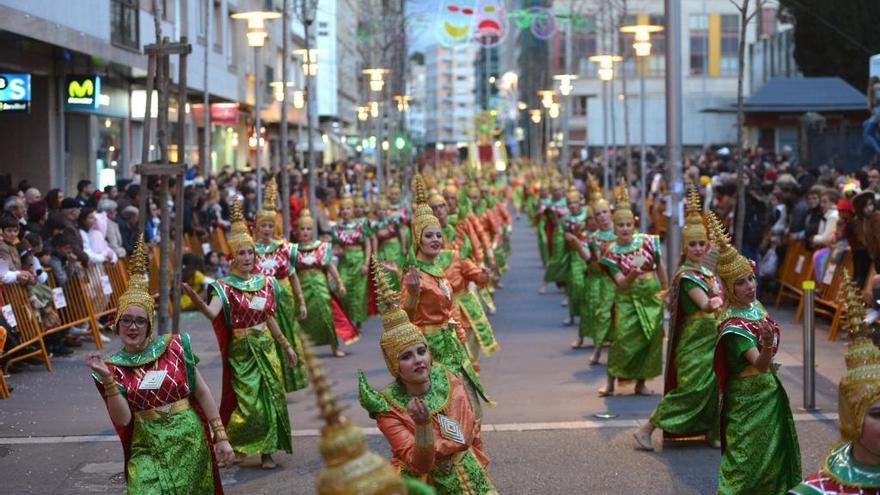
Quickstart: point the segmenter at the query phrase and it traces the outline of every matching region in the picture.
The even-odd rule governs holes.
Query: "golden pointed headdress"
[[[230,233],[228,237],[228,244],[234,256],[242,247],[253,247],[254,243],[253,239],[249,233],[248,227],[244,217],[242,204],[240,200],[236,199],[233,203],[231,211],[231,220],[232,224],[230,229]]]
[[[699,193],[694,185],[690,185],[688,189],[688,193],[685,214],[685,223],[682,230],[682,251],[685,252],[687,246],[691,241],[708,240],[707,231],[705,225],[700,203],[700,198]]]
[[[413,218],[411,223],[412,235],[412,241],[416,251],[419,249],[423,231],[429,226],[434,225],[440,228],[440,221],[433,215],[433,211],[429,203],[429,199],[427,193],[427,189],[423,179],[420,174],[415,174],[413,178],[413,187],[414,191],[413,202]]]
[[[731,245],[731,240],[718,218],[711,211],[707,214],[711,239],[717,250],[717,272],[723,284],[728,301],[732,300],[734,296],[733,288],[737,280],[754,273],[752,263]]]
[[[384,331],[380,338],[380,345],[388,370],[395,378],[399,378],[399,367],[398,360],[401,351],[407,347],[421,343],[427,345],[427,341],[416,326],[411,323],[406,312],[401,309],[399,305],[400,296],[392,287],[385,270],[378,262],[374,255],[371,263],[378,302],[382,308],[382,316]]]
[[[135,306],[140,307],[146,312],[146,316],[149,321],[148,335],[152,332],[154,320],[154,300],[149,291],[149,283],[147,279],[148,267],[147,254],[142,233],[139,237],[134,250],[128,260],[128,266],[129,278],[126,291],[119,299],[116,315],[116,322],[128,307]]]
[[[872,405],[880,399],[880,351],[870,337],[870,327],[865,321],[866,312],[863,300],[858,290],[852,283],[848,270],[845,270],[838,298],[843,310],[842,327],[850,334],[850,343],[845,357],[847,369],[839,384],[839,420],[842,439],[852,442],[860,440],[865,416]]]
[[[319,447],[325,466],[317,475],[316,487],[318,495],[388,495],[405,493],[404,483],[400,477],[383,457],[369,450],[364,431],[341,414],[341,409],[331,391],[332,385],[323,370],[310,341],[305,336],[302,348],[303,359],[315,392],[317,402],[324,425],[321,429]]]
[[[612,217],[615,224],[628,221],[629,222],[634,222],[634,216],[631,207],[628,184],[625,178],[622,178],[618,188],[616,202],[616,207]]]
[[[278,188],[274,176],[266,185],[261,209],[256,213],[256,226],[258,226],[262,223],[267,222],[275,223],[277,217],[276,204],[277,194]]]
[[[440,204],[446,205],[446,201],[444,196],[436,189],[431,189],[429,193],[429,203],[432,207],[436,206]]]
[[[602,191],[598,180],[592,175],[589,176],[590,196],[590,202],[593,209],[597,209],[601,208],[606,209],[610,209],[610,205],[607,200],[603,196]]]
[[[301,227],[307,225],[314,226],[314,220],[311,216],[310,211],[308,207],[303,207],[297,220],[297,227]],[[306,242],[310,240],[301,240],[301,242]]]

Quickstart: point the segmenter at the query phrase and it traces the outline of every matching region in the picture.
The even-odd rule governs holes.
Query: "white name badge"
[[[203,252],[203,254],[207,254],[211,252],[212,251],[210,243],[202,243],[201,248]]]
[[[257,311],[261,311],[265,308],[267,300],[265,297],[255,297],[250,300],[249,306],[249,310],[250,309]]]
[[[160,388],[167,374],[167,370],[151,370],[145,374],[138,387],[141,390],[155,390]]]
[[[56,309],[61,309],[67,306],[66,298],[63,291],[63,288],[57,287],[51,290],[53,304]]]
[[[7,322],[11,327],[17,327],[17,321],[13,309],[11,305],[3,305],[0,311]]]

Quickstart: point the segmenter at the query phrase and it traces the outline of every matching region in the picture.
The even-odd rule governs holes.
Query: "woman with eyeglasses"
[[[718,324],[716,313],[723,303],[719,281],[715,274],[701,263],[711,248],[700,205],[699,192],[692,185],[688,195],[686,219],[682,234],[683,261],[671,281],[667,306],[670,313],[670,337],[663,398],[647,422],[634,433],[638,450],[654,451],[651,436],[656,427],[662,429],[664,439],[675,440],[703,438],[713,446],[717,446],[719,411],[718,388],[713,369],[713,361]]]
[[[213,297],[209,306],[189,285],[183,284],[184,291],[191,297],[195,307],[211,321],[223,359],[223,389],[220,407],[220,418],[228,430],[228,436],[239,461],[254,455],[260,455],[260,465],[264,470],[278,467],[271,455],[280,450],[292,452],[290,421],[284,392],[281,366],[286,365],[293,369],[297,364],[298,357],[292,345],[282,333],[275,318],[278,297],[281,290],[277,281],[273,278],[254,273],[255,246],[244,220],[241,201],[233,203],[231,235],[227,238],[234,257],[230,275],[214,282],[209,287]],[[282,363],[275,349],[276,342],[285,352],[286,363]]]
[[[142,237],[130,260],[130,277],[127,292],[120,297],[115,329],[124,347],[104,360],[98,352],[87,355],[87,364],[106,404],[109,415],[123,445],[128,494],[223,494],[218,468],[229,464],[235,456],[211,393],[196,367],[198,359],[192,351],[189,335],[185,334],[156,336],[153,331],[154,304],[146,278],[147,263]]]

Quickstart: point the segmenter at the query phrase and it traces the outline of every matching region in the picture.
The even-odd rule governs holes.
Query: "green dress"
[[[333,240],[335,244],[343,249],[343,253],[339,258],[338,271],[346,290],[346,296],[339,298],[344,311],[354,324],[359,325],[367,320],[367,298],[368,276],[361,273],[361,268],[366,261],[365,245],[370,232],[366,220],[355,221],[348,222],[341,221],[333,228]]]
[[[296,258],[297,246],[280,240],[274,240],[268,243],[255,243],[256,262],[255,271],[267,277],[273,277],[278,281],[279,291],[276,295],[277,310],[275,316],[281,332],[294,348],[298,356],[302,356],[302,349],[299,324],[297,317],[298,308],[290,281],[290,276],[294,271],[293,263]],[[285,393],[307,388],[308,382],[304,360],[300,360],[294,368],[282,366],[282,373]],[[286,353],[282,345],[276,342],[276,350],[280,363],[286,363]]]
[[[317,240],[310,243],[300,245],[297,254],[295,266],[300,279],[307,310],[307,319],[301,320],[301,326],[315,346],[329,345],[333,348],[338,348],[340,338],[347,344],[355,342],[358,338],[356,332],[330,291],[325,271],[331,262],[332,253],[329,245],[322,241]]]
[[[571,318],[578,317],[582,317],[584,305],[585,277],[585,273],[587,265],[586,261],[564,241],[563,241],[568,252],[568,268],[567,281],[565,289],[569,304],[569,315]],[[576,216],[570,213],[565,216],[562,221],[564,232],[573,234],[577,236],[581,236],[584,230],[587,216],[587,211],[582,209]],[[586,336],[579,326],[579,337],[584,337]]]
[[[275,343],[266,323],[276,312],[277,294],[281,291],[275,279],[257,274],[245,279],[230,275],[211,284],[211,290],[222,302],[222,313],[214,320],[214,328],[224,360],[223,389],[220,410],[233,450],[244,455],[271,454],[279,450],[292,452],[291,431],[281,372],[282,365],[275,350]]]
[[[567,248],[564,236],[564,230],[561,221],[567,214],[567,208],[565,204],[565,197],[557,201],[551,201],[544,211],[544,216],[549,216],[545,229],[548,231],[549,243],[549,258],[544,278],[544,282],[554,282],[562,284],[567,282],[570,254]]]
[[[614,340],[610,348],[608,358],[608,374],[613,377],[623,379],[647,379],[661,375],[662,369],[663,311],[663,302],[657,295],[660,290],[660,284],[655,274],[651,273],[637,277],[628,288],[616,288],[614,302]],[[613,276],[618,273],[625,275],[633,269],[634,258],[640,256],[647,260],[645,266],[656,267],[661,255],[659,240],[656,236],[639,233],[635,233],[629,245],[621,245],[616,242],[608,249],[603,257],[602,262]]]
[[[759,324],[766,319],[773,325],[775,335],[773,347],[773,356],[778,351],[779,329],[759,301],[755,301],[745,308],[730,307],[721,315],[720,334],[716,346],[714,362],[716,374],[722,395],[721,430],[723,452],[719,472],[718,493],[722,495],[782,495],[801,481],[801,462],[798,438],[787,395],[773,366],[766,372],[759,372],[744,358],[744,353],[753,348],[761,349]]]
[[[549,261],[550,256],[547,233],[547,219],[543,212],[546,207],[547,202],[543,199],[539,199],[535,198],[533,209],[530,213],[530,218],[533,218],[532,222],[536,227],[537,240],[542,266],[546,266]]]
[[[165,335],[150,340],[142,351],[130,353],[123,349],[108,357],[106,363],[133,414],[132,420],[125,426],[115,426],[123,444],[128,493],[132,495],[172,495],[184,493],[205,495],[215,493],[215,478],[219,482],[210,453],[211,446],[205,426],[196,411],[197,404],[193,396],[196,386],[195,366],[199,359],[192,352],[189,334]],[[165,372],[157,389],[144,390],[140,385],[149,372]],[[142,417],[142,411],[160,411],[164,409],[171,411],[156,417]],[[103,392],[101,378],[93,373],[97,387]],[[178,410],[170,409],[174,403]]]
[[[607,296],[616,292],[616,285],[600,261],[605,250],[615,241],[616,237],[613,230],[605,231],[598,230],[588,235],[586,248],[590,250],[591,260],[587,264],[584,277],[584,296],[581,308],[581,318],[579,322],[579,336],[588,337],[597,345],[613,340],[613,319],[614,297]]]
[[[703,436],[711,440],[717,439],[719,424],[719,411],[718,388],[713,369],[713,361],[718,324],[715,313],[705,313],[694,303],[689,294],[695,287],[706,293],[708,298],[718,297],[721,290],[716,276],[708,269],[685,262],[674,275],[670,290],[671,331],[665,379],[664,396],[650,418],[651,423],[664,431],[664,437],[670,439],[683,439]]]

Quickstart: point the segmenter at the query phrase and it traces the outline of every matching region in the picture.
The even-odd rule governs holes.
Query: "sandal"
[[[650,435],[646,435],[640,431],[637,431],[632,433],[637,445],[636,450],[650,451],[654,451],[654,447]]]

